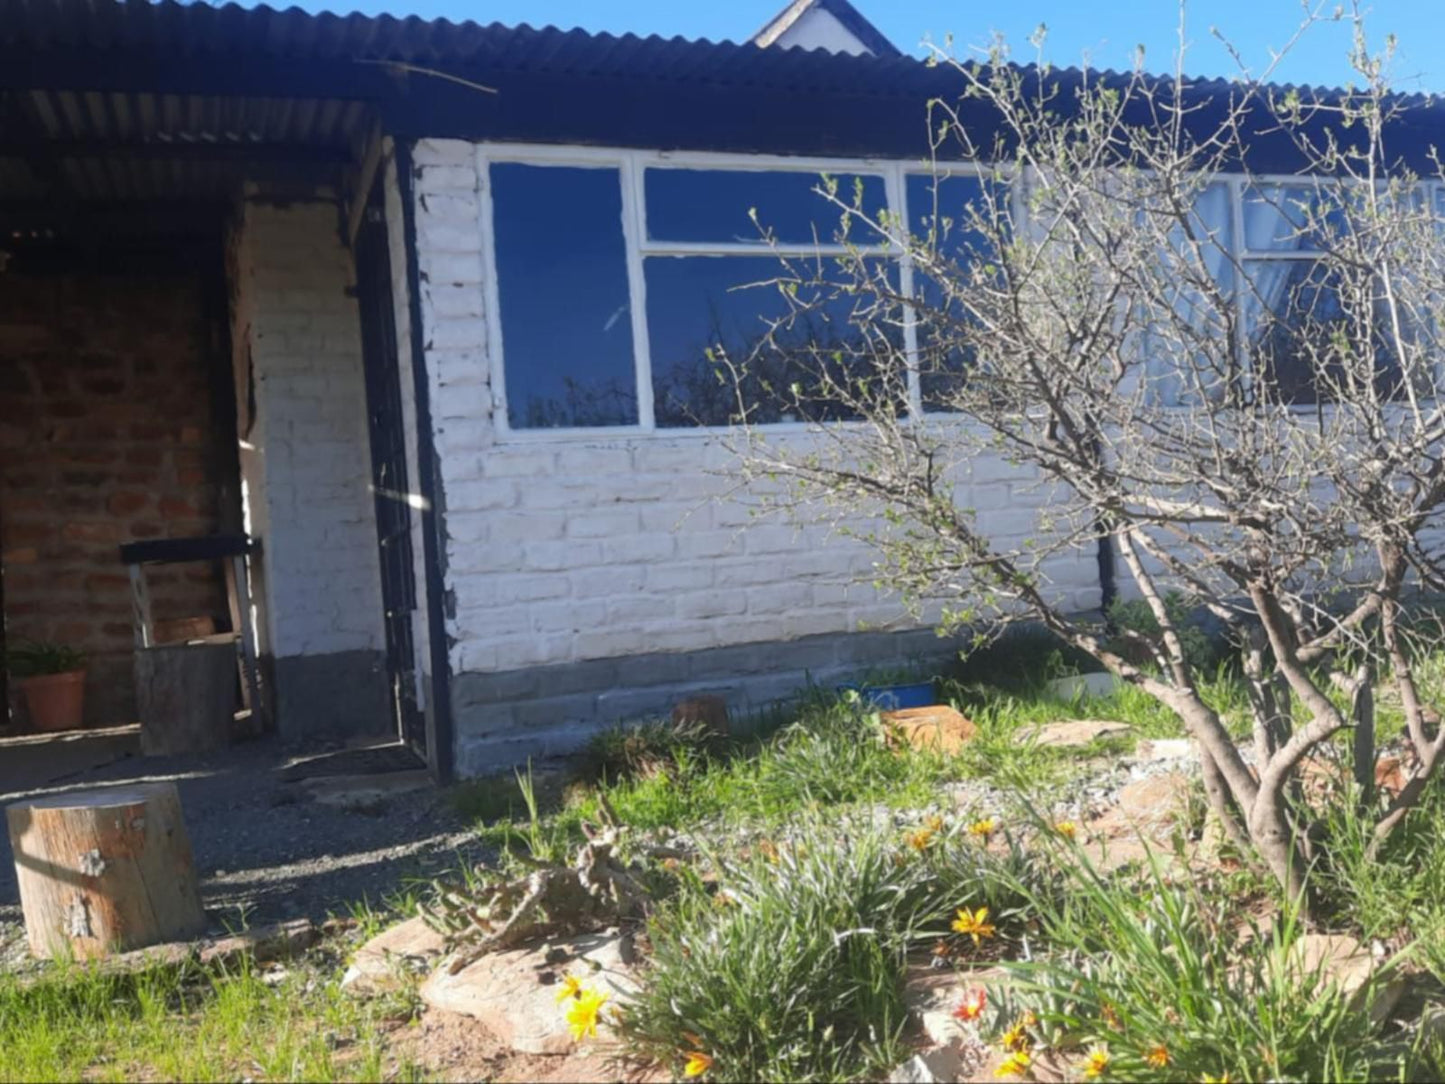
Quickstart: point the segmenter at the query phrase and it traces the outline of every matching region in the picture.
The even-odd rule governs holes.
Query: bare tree
[[[1440,395],[1445,246],[1431,195],[1390,145],[1417,104],[1390,93],[1384,57],[1368,53],[1358,10],[1353,61],[1361,89],[1324,96],[1272,90],[1268,72],[1224,84],[1009,64],[1001,46],[983,62],[944,59],[960,80],[958,102],[933,104],[937,177],[974,163],[978,182],[934,184],[935,207],[910,207],[911,223],[875,217],[824,184],[852,225],[855,256],[819,275],[817,265],[785,269],[799,314],[849,293],[860,334],[834,336],[790,389],[789,412],[808,419],[810,403],[828,401],[857,424],[815,426],[804,440],[753,426],[747,396],[738,397],[734,434],[746,479],[769,505],[806,520],[836,523],[877,549],[880,582],[920,606],[933,601],[947,626],[1037,621],[1176,713],[1199,746],[1211,808],[1245,854],[1257,854],[1290,895],[1303,899],[1317,818],[1295,784],[1304,757],[1354,727],[1360,807],[1375,817],[1377,843],[1397,825],[1435,775],[1445,738],[1421,685],[1419,653],[1433,630],[1405,608],[1411,592],[1445,585],[1435,538],[1445,487],[1445,404]],[[1253,734],[1237,741],[1188,662],[1178,608],[1165,603],[1176,590],[1212,610],[1238,638],[1250,697]],[[1130,591],[1148,605],[1160,632],[1148,636],[1073,613],[1049,586],[1051,561],[1106,537]],[[1048,488],[1049,502],[1027,544],[1005,545],[965,503],[970,463],[982,455],[1006,458]],[[1413,758],[1398,796],[1373,795],[1373,701],[1388,688],[1403,707]],[[1302,165],[1297,182],[1268,182],[1251,171],[1258,145],[1287,148]],[[1242,191],[1253,245],[1279,251],[1278,260],[1245,259],[1229,193]],[[869,378],[856,380],[857,367],[838,363],[839,349],[866,350]],[[876,272],[881,251],[899,256],[903,281]],[[743,388],[750,358],[719,359]]]

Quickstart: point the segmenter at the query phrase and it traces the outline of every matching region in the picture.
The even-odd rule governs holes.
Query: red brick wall
[[[116,553],[118,542],[210,533],[220,528],[221,501],[235,501],[235,485],[227,485],[227,456],[234,463],[234,436],[217,423],[209,367],[230,365],[207,315],[200,275],[16,275],[0,275],[0,548],[7,640],[52,639],[80,648],[88,654],[87,726],[134,721],[131,657],[133,641],[129,581]],[[156,618],[212,615],[225,628],[226,604],[219,569],[198,563],[148,571]],[[18,692],[11,688],[10,703],[23,720]]]

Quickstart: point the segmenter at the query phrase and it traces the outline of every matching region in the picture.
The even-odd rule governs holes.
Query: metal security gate
[[[407,481],[407,464],[387,233],[379,183],[375,188],[356,238],[355,253],[369,424],[373,487],[385,623],[387,677],[398,735],[423,759],[428,759],[425,719],[418,703],[413,621],[416,609],[416,588],[411,539],[411,499]]]

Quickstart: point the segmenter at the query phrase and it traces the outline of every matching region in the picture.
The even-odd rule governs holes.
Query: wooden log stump
[[[222,643],[168,644],[136,649],[134,659],[137,711],[141,724],[141,749],[146,756],[165,756],[212,751],[228,744],[236,705],[236,649],[232,639]]]
[[[206,928],[190,845],[175,784],[157,782],[75,792],[11,804],[5,809],[29,945],[33,954],[44,959],[68,952],[78,958],[92,958],[169,941],[183,941],[197,936]]]

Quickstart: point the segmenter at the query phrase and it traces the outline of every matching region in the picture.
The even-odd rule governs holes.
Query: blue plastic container
[[[847,684],[837,686],[838,692],[855,691],[860,695],[865,704],[877,710],[894,710],[931,706],[935,704],[932,681],[914,683],[887,685],[868,685],[862,686]]]

